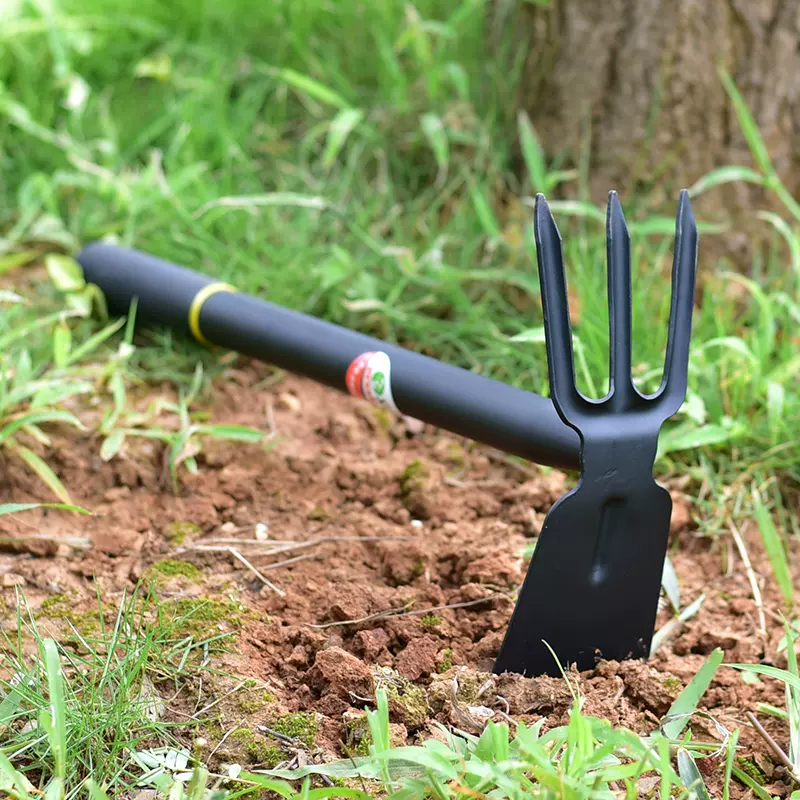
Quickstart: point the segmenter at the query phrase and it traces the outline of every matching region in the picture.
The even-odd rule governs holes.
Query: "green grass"
[[[0,25],[0,154],[3,170],[0,255],[9,266],[34,258],[42,243],[72,251],[101,236],[132,245],[235,283],[244,290],[536,391],[547,392],[538,285],[528,203],[535,190],[578,192],[582,177],[545,157],[526,115],[515,115],[512,102],[518,66],[507,48],[490,58],[484,49],[485,5],[481,2],[387,3],[375,8],[318,2],[253,4],[158,4],[57,1],[50,16],[35,2]],[[696,314],[689,400],[662,438],[660,473],[691,467],[699,483],[758,465],[798,478],[788,442],[800,418],[795,392],[788,391],[800,365],[786,334],[800,316],[797,287],[800,248],[790,223],[765,215],[764,224],[775,226],[775,246],[759,254],[749,277],[701,257],[707,293],[720,301],[706,304]],[[591,396],[603,394],[608,379],[603,210],[577,202],[553,203],[564,233],[569,279],[578,299],[579,384]],[[672,242],[672,217],[647,214],[647,198],[624,198],[633,237],[635,374],[643,389],[654,389],[660,380],[669,303],[666,285]],[[135,375],[151,378],[178,377],[188,390],[198,358],[215,374],[214,358],[160,330],[128,360]],[[694,187],[695,194],[732,178],[761,181],[787,202],[755,137],[749,131],[758,169],[715,172]],[[733,282],[741,284],[746,303],[718,297]],[[526,168],[516,170],[511,143],[519,132]],[[358,36],[373,58],[355,57],[351,43]]]
[[[223,370],[216,354],[155,329],[134,339],[131,322],[103,320],[102,300],[83,285],[68,257],[98,237],[137,247],[236,284],[240,289],[540,393],[548,392],[530,204],[534,192],[547,191],[562,232],[569,280],[580,314],[574,319],[579,385],[590,397],[603,395],[608,377],[604,209],[562,198],[585,197],[586,171],[543,153],[528,117],[515,111],[515,93],[520,62],[508,45],[488,54],[484,35],[488,5],[478,0],[421,0],[417,2],[197,2],[36,0],[7,4],[0,25],[0,276],[18,292],[0,294],[0,455],[20,459],[41,481],[43,496],[71,507],[69,490],[45,459],[54,425],[85,425],[71,403],[91,396],[105,411],[97,431],[101,457],[111,460],[136,437],[154,437],[167,448],[173,489],[209,435],[263,446],[262,432],[207,424],[195,407],[207,382]],[[658,474],[689,476],[704,535],[724,535],[729,521],[755,517],[782,597],[791,607],[790,537],[798,532],[787,510],[796,506],[800,399],[795,389],[800,362],[792,333],[800,320],[800,207],[779,182],[756,127],[728,75],[719,75],[751,149],[753,165],[731,165],[701,178],[691,194],[736,181],[760,184],[779,200],[782,213],[758,212],[770,238],[747,271],[710,261],[703,243],[727,231],[701,223],[701,270],[705,301],[695,314],[688,399],[661,437]],[[175,644],[161,628],[132,647],[88,649],[83,674],[72,661],[55,715],[39,729],[20,726],[2,751],[13,756],[13,767],[0,763],[0,789],[13,768],[77,797],[90,777],[112,794],[129,779],[129,752],[140,738],[172,747],[171,731],[120,700],[155,670],[174,669]],[[658,772],[664,793],[693,778],[693,758],[683,749],[674,769],[662,747],[587,717],[576,706],[569,726],[544,740],[534,728],[516,734],[495,725],[480,739],[452,736],[446,753],[429,744],[401,756],[437,765],[432,782],[455,771],[471,790],[489,780],[511,794],[527,789],[525,768],[536,767],[540,782],[569,779],[573,797],[586,796],[588,781],[623,769],[609,758],[624,755]],[[623,197],[632,235],[635,377],[643,390],[654,390],[660,381],[668,311],[673,209],[652,209],[648,197]],[[59,692],[52,648],[43,649],[34,661],[18,651],[19,670],[36,682],[7,692],[33,720]],[[177,398],[161,398],[143,412],[132,410],[131,395],[144,381],[174,381]],[[218,780],[199,767],[185,794],[199,798]],[[397,790],[390,763],[399,756],[375,750],[371,764]],[[797,764],[797,694],[787,691],[793,762]],[[28,287],[28,269],[45,260],[51,283]],[[373,748],[388,738],[380,706],[371,719]],[[282,796],[323,797],[324,791],[272,785]],[[106,741],[104,731],[122,726],[129,734]],[[519,137],[524,164],[516,164],[512,144]],[[124,613],[109,636],[130,629]],[[744,774],[733,762],[734,735],[727,776]],[[27,506],[3,504],[0,513],[21,513]],[[450,796],[437,782],[433,796]],[[12,796],[27,796],[21,781]]]
[[[171,797],[216,798],[256,797],[265,789],[287,798],[357,797],[460,798],[492,794],[512,799],[536,795],[544,798],[613,796],[613,787],[624,787],[627,796],[635,796],[641,780],[655,776],[661,795],[688,798],[687,775],[705,789],[694,761],[719,745],[682,739],[677,773],[669,755],[723,657],[717,650],[670,709],[661,728],[644,737],[583,713],[583,700],[576,692],[568,724],[543,732],[545,719],[531,726],[519,724],[512,734],[507,723],[489,723],[480,737],[443,728],[444,741],[429,740],[420,746],[391,748],[386,689],[377,689],[375,709],[366,711],[371,739],[368,756],[325,765],[309,765],[300,769],[248,772],[233,764],[225,775],[213,775],[171,736],[152,689],[154,681],[185,679],[191,646],[182,655],[167,631],[145,627],[138,619],[134,602],[122,606],[113,626],[90,644],[84,639],[86,657],[61,650],[54,640],[39,637],[36,657],[22,658],[0,709],[0,725],[6,733],[0,755],[0,790],[16,800],[29,800],[41,792],[48,798],[78,797],[83,790],[98,800],[138,786],[151,786]],[[340,785],[310,789],[312,776],[335,778]],[[149,742],[156,736],[164,745],[136,750],[141,737]],[[341,783],[358,778],[361,788],[347,788]],[[299,791],[285,779],[303,782]],[[296,726],[284,730],[294,736]]]
[[[42,613],[63,620],[68,627],[63,648],[45,635],[22,595],[18,597],[16,632],[13,637],[5,634],[0,685],[0,792],[7,789],[11,764],[19,782],[53,793],[47,797],[77,797],[88,780],[120,791],[131,788],[149,772],[144,766],[161,752],[184,752],[179,735],[186,739],[198,723],[190,718],[178,723],[165,717],[166,696],[175,696],[201,674],[212,672],[205,662],[206,640],[183,635],[184,618],[157,613],[151,596],[137,592],[121,601],[116,610],[99,602],[96,610],[77,615],[68,603],[66,609]]]
[[[512,102],[518,66],[506,49],[490,58],[484,48],[485,6],[481,1],[389,3],[374,8],[318,2],[253,4],[161,4],[58,1],[51,17],[36,3],[6,20],[0,28],[0,156],[3,160],[4,251],[12,264],[43,237],[72,251],[104,235],[233,282],[241,289],[539,392],[547,391],[539,296],[527,201],[536,190],[576,192],[581,177],[544,157],[527,116],[516,117]],[[797,476],[785,441],[794,435],[800,415],[791,384],[800,365],[786,331],[798,318],[797,269],[787,270],[786,243],[760,254],[750,277],[735,274],[724,264],[702,263],[712,297],[736,281],[747,295],[744,310],[734,299],[705,304],[696,314],[689,401],[663,437],[661,473],[689,462],[701,482],[709,470],[727,475],[756,463]],[[578,298],[579,382],[586,393],[598,397],[606,388],[607,364],[603,210],[573,201],[553,204],[564,232],[569,278]],[[645,214],[646,200],[624,197],[633,236],[635,374],[643,389],[655,389],[660,379],[669,303],[666,274],[671,256],[672,218]],[[213,360],[199,349],[159,331],[130,361],[131,368],[153,379],[180,374],[188,387],[196,359]],[[781,194],[759,143],[751,136],[759,170],[714,173],[695,186],[695,194],[734,177],[761,181]],[[770,217],[778,238],[790,237],[792,255],[800,251],[790,224]],[[515,172],[511,144],[519,131],[526,168]],[[351,43],[358,36],[373,58],[355,57]]]

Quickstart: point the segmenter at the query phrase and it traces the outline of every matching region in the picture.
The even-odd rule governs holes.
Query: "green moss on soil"
[[[423,726],[428,718],[429,710],[426,694],[423,688],[417,686],[409,681],[393,669],[386,667],[377,667],[373,676],[376,688],[385,688],[389,705],[390,713],[408,728],[413,730]]]
[[[240,710],[247,714],[252,714],[262,710],[267,706],[275,701],[275,695],[267,690],[255,691],[251,690],[240,695],[237,700],[237,704]]]
[[[98,609],[87,612],[76,611],[74,607],[75,599],[63,594],[59,594],[46,598],[39,607],[39,616],[51,619],[63,620],[71,625],[80,637],[87,638],[96,636],[101,631],[101,623]],[[66,634],[65,641],[75,641],[80,638],[71,633]]]
[[[423,628],[430,629],[436,628],[438,626],[442,623],[442,619],[439,615],[431,613],[426,615],[421,618],[420,623]]]
[[[180,577],[195,581],[202,577],[202,571],[193,564],[187,561],[171,559],[165,559],[154,563],[146,573],[147,576],[157,579],[162,576],[166,578],[173,577]]]
[[[197,535],[201,533],[201,528],[196,524],[189,522],[174,522],[167,526],[164,532],[164,536],[176,545],[180,545],[184,543],[186,539]]]
[[[412,568],[410,573],[412,580],[420,576],[424,573],[425,569],[425,562],[423,558],[419,558],[414,564]]]
[[[373,740],[366,715],[362,715],[345,723],[345,738],[344,742],[347,753],[352,756],[361,757],[369,755],[369,748]]]
[[[446,648],[443,652],[443,657],[441,662],[438,666],[438,671],[443,674],[453,667],[453,653],[451,648]]]
[[[248,729],[239,729],[230,736],[242,749],[250,763],[270,768],[274,767],[287,757],[282,750],[257,733]]]
[[[415,490],[421,489],[429,473],[427,466],[421,461],[417,459],[408,464],[401,474],[399,481],[401,490],[405,496]]]
[[[736,765],[744,772],[750,776],[758,785],[762,786],[767,783],[767,777],[765,774],[757,765],[753,760],[743,757],[736,757],[735,760]]]
[[[176,633],[182,636],[191,636],[198,640],[214,638],[215,634],[234,631],[242,627],[247,618],[254,613],[249,611],[239,602],[228,598],[220,599],[200,596],[196,598],[182,598],[166,602],[161,605],[164,613],[177,624]],[[210,645],[217,650],[223,649],[225,645],[224,640],[217,640]],[[219,630],[213,630],[211,626],[219,626]]]
[[[64,594],[57,594],[49,597],[42,601],[40,605],[39,612],[40,616],[45,616],[53,618],[63,616],[63,611],[62,607],[69,605],[69,599]]]
[[[319,726],[317,715],[311,712],[298,712],[281,715],[268,726],[276,732],[288,737],[301,741],[309,748],[314,747]]]
[[[464,467],[466,463],[466,455],[463,449],[459,444],[453,442],[448,445],[446,457],[448,462],[455,467],[460,468]]]

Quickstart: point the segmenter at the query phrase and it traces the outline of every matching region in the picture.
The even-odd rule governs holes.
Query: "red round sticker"
[[[371,357],[375,354],[372,351],[363,353],[353,360],[348,368],[345,379],[348,392],[355,397],[363,398],[363,375]]]

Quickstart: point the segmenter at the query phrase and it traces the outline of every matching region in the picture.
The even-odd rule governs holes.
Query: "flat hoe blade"
[[[493,672],[559,675],[559,665],[590,669],[601,659],[647,658],[653,633],[672,512],[671,495],[652,478],[661,424],[678,411],[685,398],[694,300],[698,235],[687,192],[681,192],[678,206],[672,275],[672,296],[663,381],[655,395],[645,396],[635,387],[631,374],[632,332],[630,238],[617,194],[610,192],[607,216],[607,254],[610,343],[609,392],[603,400],[589,400],[576,388],[572,338],[560,235],[544,196],[537,195],[535,207],[535,236],[543,306],[551,397],[561,419],[579,434],[581,442],[581,477],[578,486],[554,503],[545,520]]]

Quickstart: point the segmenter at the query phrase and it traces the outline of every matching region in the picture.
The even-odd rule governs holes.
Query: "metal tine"
[[[617,192],[610,191],[606,219],[609,326],[609,406],[612,411],[628,411],[640,396],[636,390],[632,378],[632,315],[630,249],[630,236]]]
[[[687,189],[680,192],[677,214],[672,276],[672,292],[668,336],[662,384],[656,395],[664,418],[668,418],[678,411],[686,396],[695,286],[695,279],[698,245],[698,233]]]
[[[567,423],[581,415],[587,406],[587,402],[578,391],[575,380],[573,346],[567,291],[560,234],[544,195],[540,193],[536,195],[534,226],[546,336],[549,376],[552,400],[558,412]]]

